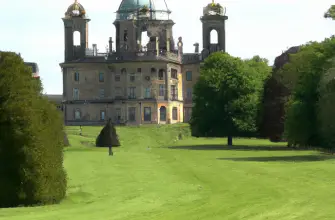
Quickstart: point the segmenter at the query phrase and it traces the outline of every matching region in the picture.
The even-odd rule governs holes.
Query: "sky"
[[[321,41],[335,33],[335,21],[323,19],[323,14],[335,1],[331,0],[225,0],[219,0],[220,4],[225,6],[228,18],[226,22],[226,50],[230,55],[245,58],[250,58],[255,55],[266,58],[273,64],[274,58],[290,47],[303,44],[309,41]],[[40,0],[18,1],[0,0],[1,13],[0,18],[0,50],[19,52],[25,61],[38,63],[41,77],[44,87],[44,92],[48,94],[62,94],[62,76],[59,64],[64,61],[64,25],[61,19],[68,7],[75,0]],[[202,28],[200,20],[203,8],[212,0],[194,0],[190,1],[180,0],[166,0],[168,7],[172,12],[171,17],[176,24],[173,31],[175,40],[181,35],[184,43],[184,52],[194,52],[193,44],[198,41],[202,46]],[[88,16],[91,20],[89,24],[89,45],[96,43],[100,52],[104,52],[110,36],[115,40],[115,28],[113,24],[121,0],[78,0],[84,7]],[[163,0],[155,0],[159,6]]]

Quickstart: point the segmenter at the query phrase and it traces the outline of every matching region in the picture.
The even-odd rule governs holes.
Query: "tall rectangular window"
[[[99,75],[99,82],[104,82],[104,73],[100,72]]]
[[[100,98],[104,98],[105,96],[105,90],[104,89],[100,89],[99,92],[99,96]]]
[[[151,98],[151,89],[149,88],[145,88],[145,97],[143,98],[148,98],[146,99]]]
[[[151,121],[151,107],[144,107],[144,121]]]
[[[178,75],[177,72],[179,72],[175,69],[171,69],[171,78],[176,79],[178,79]]]
[[[165,91],[164,93],[165,89],[165,85],[163,84],[159,84],[159,96],[165,96]]]
[[[100,120],[104,121],[105,119],[105,111],[101,111],[100,114]]]
[[[186,95],[186,99],[192,99],[192,88],[187,88]]]
[[[178,98],[178,89],[176,85],[171,85],[171,99],[173,100],[177,100]]]
[[[115,111],[115,120],[117,121],[121,120],[121,109],[120,108],[116,108]]]
[[[186,74],[186,80],[188,81],[192,81],[192,72],[191,71],[187,71]]]
[[[121,78],[119,74],[115,75],[115,81],[120,81]]]
[[[131,78],[129,78],[131,82],[134,82],[135,80],[135,74],[132,73],[132,75],[131,73],[129,77]]]
[[[136,107],[129,107],[128,110],[128,119],[131,123],[132,122],[136,121]]]
[[[172,120],[178,120],[178,111],[177,107],[173,107],[172,112]]]
[[[129,87],[128,90],[128,98],[131,99],[135,99],[136,98],[135,89],[137,88],[133,87]]]
[[[73,99],[75,100],[79,100],[79,89],[78,88],[74,88],[73,91]]]
[[[74,75],[74,80],[77,82],[79,82],[79,72],[75,72]]]

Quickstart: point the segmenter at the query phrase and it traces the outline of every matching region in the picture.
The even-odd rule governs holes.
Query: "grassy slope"
[[[0,209],[0,219],[13,220],[21,219],[28,220],[89,220],[93,219],[134,220],[156,219],[165,220],[191,220],[195,219],[222,220],[243,219],[254,220],[277,219],[283,220],[296,219],[307,220],[305,219],[318,220],[335,219],[335,212],[333,205],[335,201],[334,180],[335,167],[332,158],[310,151],[288,151],[278,147],[268,148],[269,142],[256,140],[235,140],[236,149],[232,150],[221,145],[226,141],[222,139],[198,139],[188,138],[175,142],[180,126],[165,126],[158,129],[155,125],[140,128],[118,128],[123,147],[115,149],[115,157],[109,157],[106,149],[89,148],[101,128],[95,127],[84,127],[83,133],[86,137],[77,136],[78,130],[69,129],[69,137],[72,147],[67,149],[65,155],[65,164],[69,177],[68,197],[62,204],[52,206],[29,208]],[[168,148],[173,143],[179,147]],[[207,145],[206,148],[194,145]]]

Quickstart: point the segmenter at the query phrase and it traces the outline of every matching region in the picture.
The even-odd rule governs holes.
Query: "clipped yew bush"
[[[0,52],[0,165],[0,207],[9,207],[38,205],[59,203],[65,196],[67,183],[66,174],[63,165],[63,157],[64,137],[63,122],[60,115],[57,110],[46,98],[42,96],[42,88],[41,83],[32,77],[31,70],[25,66],[21,57],[14,53],[10,52]]]
[[[107,147],[111,146],[113,147],[120,146],[120,142],[114,126],[111,121],[112,120],[109,120],[101,131],[96,140],[96,146],[99,147]]]

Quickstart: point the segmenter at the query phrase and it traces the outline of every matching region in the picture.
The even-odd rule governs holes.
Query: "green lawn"
[[[234,149],[225,147],[226,139],[197,139],[184,136],[183,140],[175,141],[182,126],[180,125],[157,127],[158,126],[128,127],[117,128],[123,147],[116,149],[113,157],[108,156],[108,149],[99,149],[91,147],[101,127],[83,127],[83,136],[78,136],[78,127],[68,127],[68,133],[72,147],[65,149],[65,165],[69,179],[68,197],[59,205],[29,208],[0,209],[0,219],[7,220],[146,220],[240,220],[289,220],[293,219],[310,220],[335,220],[335,186],[334,182],[335,168],[333,157],[310,151],[294,151],[286,149],[283,144],[275,144],[262,140],[234,139]]]

